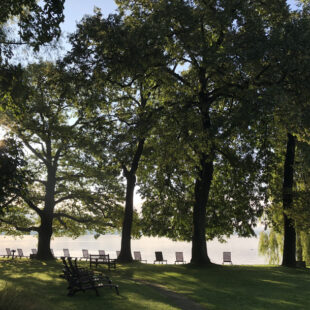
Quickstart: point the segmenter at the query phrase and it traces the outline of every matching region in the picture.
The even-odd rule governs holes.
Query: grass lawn
[[[162,290],[147,284],[155,284],[182,295],[199,304],[206,309],[235,310],[246,309],[278,310],[285,309],[310,309],[310,269],[292,269],[270,266],[214,266],[207,268],[200,268],[187,265],[149,265],[137,263],[130,265],[118,265],[116,270],[104,273],[109,275],[114,283],[120,286],[120,296],[116,295],[114,290],[103,288],[99,290],[101,297],[95,297],[95,291],[79,292],[73,297],[67,297],[67,282],[59,277],[62,271],[62,264],[58,262],[45,263],[26,259],[19,259],[9,263],[7,259],[1,259],[0,264],[0,309],[11,310],[51,310],[55,309],[70,310],[125,309],[156,309],[165,310],[180,309],[174,299],[164,294]],[[106,271],[106,267],[101,267],[101,271]],[[15,303],[19,300],[20,305]],[[83,261],[82,265],[87,266]]]

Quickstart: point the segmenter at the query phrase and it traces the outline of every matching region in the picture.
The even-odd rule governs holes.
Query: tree
[[[0,46],[4,46],[4,55],[8,50],[5,48],[11,45],[26,44],[33,46],[36,50],[43,44],[58,38],[60,34],[60,29],[59,24],[64,21],[63,9],[65,0],[48,0],[42,1],[40,5],[36,0],[24,0],[20,1],[12,0],[8,0],[1,4],[0,25]],[[21,41],[13,39],[13,40],[7,39],[7,28],[5,27],[6,23],[16,17],[18,18],[19,33]],[[1,49],[0,56],[2,56],[3,49]]]
[[[43,45],[59,38],[61,32],[59,24],[64,21],[63,9],[65,0],[44,0],[39,3],[35,0],[23,0],[19,1],[13,0],[7,0],[1,2],[0,23],[0,105],[6,105],[12,96],[16,97],[20,95],[19,79],[22,77],[22,69],[20,65],[9,63],[14,53],[14,48],[24,44],[31,46],[36,52]],[[19,38],[14,37],[10,38],[10,34],[13,30],[9,28],[9,23],[13,23],[13,29],[16,25],[12,22],[17,19],[18,33]]]
[[[307,87],[305,87],[309,82],[309,58],[308,53],[309,47],[308,43],[309,29],[309,15],[307,10],[299,12],[291,12],[289,21],[284,28],[284,41],[286,44],[287,53],[282,56],[282,69],[285,74],[282,85],[283,93],[280,99],[281,104],[274,110],[275,125],[278,132],[278,136],[274,142],[274,149],[280,152],[278,142],[283,140],[279,136],[286,136],[286,152],[283,161],[283,170],[278,168],[279,173],[283,175],[282,184],[282,217],[284,228],[283,232],[284,236],[283,257],[282,266],[293,267],[296,265],[296,233],[299,231],[296,219],[298,207],[298,202],[296,200],[298,191],[296,187],[296,182],[299,183],[300,179],[295,172],[295,159],[296,149],[304,143],[309,143],[309,136],[307,133],[309,126],[309,104]],[[279,192],[280,181],[274,182],[278,187],[274,189],[273,196],[277,196]],[[275,198],[276,206],[279,198]],[[307,169],[304,165],[303,169]],[[302,162],[307,165],[305,161]],[[284,142],[282,148],[284,148]]]
[[[19,193],[18,199],[7,206],[7,211],[1,218],[2,230],[10,234],[28,233],[34,231],[38,233],[38,259],[53,259],[50,249],[50,242],[52,234],[77,236],[88,231],[94,231],[98,234],[120,227],[118,222],[120,211],[118,198],[122,193],[118,180],[117,173],[109,167],[105,168],[104,162],[96,159],[89,150],[97,146],[83,125],[82,103],[85,99],[84,92],[89,93],[92,89],[83,89],[75,87],[71,73],[49,63],[28,66],[23,80],[27,95],[24,102],[11,103],[3,112],[3,122],[7,127],[9,131],[27,150],[28,167],[33,175],[33,184],[28,184],[28,191]]]
[[[192,263],[210,264],[206,246],[206,216],[210,202],[210,195],[214,177],[215,164],[220,156],[217,142],[217,135],[225,135],[228,142],[231,132],[231,124],[237,126],[238,122],[242,123],[242,128],[247,128],[251,123],[251,118],[261,114],[267,107],[260,107],[257,100],[265,93],[266,85],[274,84],[283,79],[281,72],[276,47],[281,38],[279,29],[283,29],[282,24],[287,19],[288,13],[285,1],[273,1],[267,4],[259,2],[244,1],[194,1],[116,1],[121,11],[128,15],[128,20],[151,24],[159,41],[165,47],[166,63],[160,65],[162,71],[174,78],[175,82],[173,85],[176,93],[180,94],[184,99],[180,101],[184,108],[191,110],[191,114],[195,115],[196,121],[186,131],[192,134],[194,148],[192,152],[196,158],[193,166],[194,183],[192,187],[194,200],[193,205]],[[233,118],[226,122],[221,125],[217,124],[214,118],[218,109],[225,115],[231,106],[234,111]],[[244,209],[245,215],[248,209]]]
[[[102,101],[98,104],[91,103],[89,109],[93,110],[93,115],[99,114],[97,121],[104,129],[104,124],[108,124],[113,131],[109,137],[99,132],[102,140],[108,139],[110,146],[109,151],[114,163],[121,170],[126,182],[125,208],[123,220],[121,248],[118,260],[124,262],[132,262],[131,245],[132,228],[134,215],[134,204],[133,200],[139,164],[144,153],[150,130],[155,126],[159,114],[156,102],[156,93],[158,86],[153,77],[157,72],[151,66],[158,58],[156,46],[152,42],[152,33],[149,25],[136,25],[129,22],[125,23],[122,15],[111,15],[106,19],[102,19],[102,15],[99,10],[94,16],[84,18],[78,26],[78,31],[70,37],[73,48],[68,57],[73,64],[75,69],[91,80],[101,92]]]

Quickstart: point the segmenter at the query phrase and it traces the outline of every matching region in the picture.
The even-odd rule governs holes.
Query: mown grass
[[[166,310],[179,309],[173,299],[167,296],[154,287],[148,285],[145,283],[158,284],[169,290],[179,293],[196,302],[207,309],[251,309],[255,310],[262,309],[310,309],[310,300],[308,296],[310,288],[310,269],[293,269],[271,266],[214,266],[206,268],[202,268],[185,265],[148,265],[136,263],[132,265],[123,265],[109,272],[103,266],[102,268],[120,288],[120,296],[116,295],[114,291],[107,288],[100,289],[100,296],[96,297],[94,291],[80,292],[73,297],[66,297],[67,282],[60,278],[62,267],[60,262],[46,263],[23,259],[10,262],[4,259],[0,261],[0,310],[22,310],[59,309],[68,310],[125,309],[157,309]],[[8,307],[5,303],[22,300],[22,305],[18,304]]]

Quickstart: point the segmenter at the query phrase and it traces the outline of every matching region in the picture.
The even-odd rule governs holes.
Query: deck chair
[[[70,254],[68,249],[63,249],[64,257],[70,257]]]
[[[116,251],[116,255],[118,259],[120,252],[120,251]]]
[[[81,291],[85,292],[87,290],[94,290],[97,296],[99,296],[98,288],[106,287],[115,288],[117,294],[119,296],[118,285],[112,284],[112,281],[106,276],[100,273],[96,273],[86,268],[82,268],[78,267],[76,258],[73,264],[71,257],[62,257],[64,267],[63,272],[64,273],[61,277],[67,280],[69,285],[67,288],[68,290],[68,296],[73,296],[77,292]]]
[[[156,253],[155,251],[155,257],[156,259],[154,260],[154,264],[157,262],[163,264],[164,261],[167,265],[167,260],[165,260],[163,259],[163,255],[161,251],[157,251]]]
[[[181,263],[185,264],[186,262],[185,260],[184,262],[183,253],[184,252],[175,252],[176,257],[175,264],[180,263]]]
[[[21,249],[17,249],[17,257],[22,258],[22,257],[27,258],[29,258],[29,256],[25,256],[23,253],[23,250]]]
[[[222,265],[223,264],[226,262],[232,264],[231,256],[231,252],[223,252],[223,261]]]
[[[143,260],[141,254],[141,252],[139,251],[134,251],[134,260],[141,262],[145,261],[143,262],[147,263],[147,260]]]
[[[87,249],[82,249],[83,257],[80,258],[80,260],[85,259],[87,261],[89,258],[89,254]]]
[[[100,256],[101,255],[105,255],[105,250],[98,250]]]
[[[37,253],[37,249],[31,249],[32,254],[36,255]]]
[[[6,255],[3,255],[3,257],[8,257],[6,258],[12,257],[12,253],[10,249],[11,248],[6,248]]]

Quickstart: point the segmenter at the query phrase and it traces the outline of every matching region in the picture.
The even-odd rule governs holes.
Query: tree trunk
[[[300,232],[297,231],[296,234],[296,255],[297,261],[303,261],[303,250],[301,240],[301,236]]]
[[[54,259],[50,249],[50,244],[53,230],[52,227],[52,217],[44,215],[41,218],[41,225],[39,229],[38,242],[38,249],[37,258],[41,260],[50,260]]]
[[[126,194],[125,211],[122,230],[121,249],[120,253],[118,257],[118,261],[123,262],[132,262],[133,260],[131,252],[131,233],[133,217],[133,202],[134,192],[136,181],[135,175],[128,172],[126,179],[127,179]]]
[[[296,233],[294,225],[294,221],[288,216],[286,212],[292,209],[293,205],[293,186],[294,170],[295,148],[295,137],[289,133],[287,135],[287,148],[285,158],[284,170],[283,189],[283,198],[284,232],[284,238],[283,257],[282,266],[291,267],[296,267]]]
[[[38,244],[38,249],[37,258],[43,260],[47,260],[54,259],[50,249],[50,243],[53,231],[53,216],[55,204],[55,195],[56,173],[56,169],[51,165],[48,167],[47,180],[45,188],[45,201],[44,208],[40,216],[41,220],[41,224],[39,229]]]
[[[133,218],[133,203],[134,191],[136,183],[136,173],[140,159],[142,155],[144,146],[145,138],[141,138],[138,143],[138,145],[132,161],[130,171],[123,165],[123,171],[127,181],[126,191],[126,195],[125,210],[122,231],[121,249],[118,258],[118,262],[132,262],[133,260],[131,252],[131,233]]]
[[[213,161],[208,161],[207,156],[203,156],[203,158],[201,161],[201,169],[198,177],[195,184],[195,200],[193,216],[193,225],[192,248],[192,254],[191,263],[196,264],[202,264],[207,265],[211,263],[207,253],[206,236],[205,230],[206,226],[206,208],[208,200],[211,183],[213,176]]]

